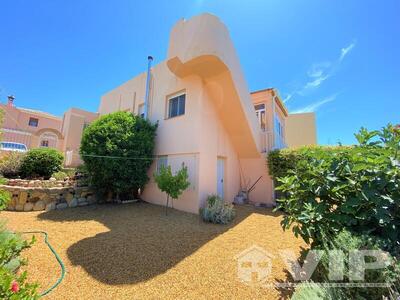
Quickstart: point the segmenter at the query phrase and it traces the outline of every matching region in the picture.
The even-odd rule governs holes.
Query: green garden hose
[[[52,291],[61,283],[65,276],[66,271],[65,266],[57,253],[48,241],[48,236],[47,232],[41,231],[30,231],[28,232],[21,232],[21,234],[43,234],[44,236],[44,240],[47,245],[56,258],[61,268],[61,275],[60,277],[55,284],[48,289],[41,293],[40,296],[44,296],[48,294]]]

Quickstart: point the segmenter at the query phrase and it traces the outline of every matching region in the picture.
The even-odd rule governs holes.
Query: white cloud
[[[310,92],[320,87],[322,83],[328,79],[335,74],[339,66],[346,55],[355,48],[356,42],[354,41],[346,47],[341,49],[339,57],[334,61],[326,61],[312,64],[311,68],[307,71],[307,75],[309,79],[305,84],[291,92],[283,101],[286,102],[293,98],[293,96],[297,95],[304,96]]]
[[[311,104],[296,110],[290,112],[293,113],[302,113],[311,112],[315,112],[322,106],[327,103],[331,102],[335,100],[337,96],[337,94],[335,94],[318,101]]]
[[[353,42],[346,47],[341,49],[341,53],[339,58],[339,62],[341,62],[348,53],[354,48],[356,44],[354,40]]]

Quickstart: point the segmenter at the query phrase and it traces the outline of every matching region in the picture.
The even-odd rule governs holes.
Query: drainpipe
[[[150,91],[149,93],[150,88],[151,74],[151,64],[153,60],[153,58],[152,56],[148,56],[148,66],[147,70],[146,89],[145,93],[144,110],[144,118],[147,119],[148,117],[149,101]]]
[[[276,102],[276,93],[274,89],[273,91],[272,105],[273,111],[273,118],[272,135],[273,139],[272,144],[274,149],[276,145],[276,132],[275,128],[276,124],[275,125],[276,110],[275,106]]]

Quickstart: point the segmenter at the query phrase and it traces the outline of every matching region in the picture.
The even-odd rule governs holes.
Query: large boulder
[[[44,201],[40,200],[38,201],[34,204],[33,210],[36,211],[40,211],[45,210],[45,208],[46,206]]]
[[[32,211],[32,210],[34,206],[34,204],[30,202],[26,202],[28,203],[25,203],[23,210],[26,212],[31,211]]]

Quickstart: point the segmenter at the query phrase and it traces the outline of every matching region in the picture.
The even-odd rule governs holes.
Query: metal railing
[[[261,139],[261,151],[262,153],[266,153],[273,150],[286,148],[288,146],[287,145],[283,137],[280,136],[269,131],[261,131],[260,137]]]

